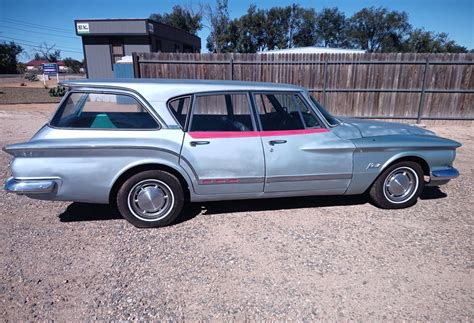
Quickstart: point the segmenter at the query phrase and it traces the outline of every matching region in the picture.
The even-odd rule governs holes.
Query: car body
[[[130,209],[131,215],[145,214],[134,224],[140,226],[158,226],[170,223],[149,215],[165,204],[168,212],[170,200],[175,203],[177,198],[193,202],[206,201],[320,195],[348,195],[366,193],[388,169],[392,174],[385,174],[385,185],[382,189],[389,203],[375,203],[383,207],[403,207],[412,205],[425,185],[441,185],[460,175],[452,165],[460,143],[436,136],[433,132],[412,125],[333,117],[303,88],[292,85],[235,81],[123,79],[119,80],[78,80],[62,82],[69,90],[52,119],[35,134],[30,141],[6,146],[3,150],[14,156],[11,165],[12,177],[4,184],[7,191],[39,199],[93,203],[109,203],[116,200],[127,180],[137,174],[153,170],[170,175],[173,183],[167,186],[168,177],[159,179],[150,172],[152,180],[128,189],[128,202],[121,206]],[[395,170],[389,169],[400,162],[411,163]],[[180,191],[177,196],[173,190],[173,185]]]

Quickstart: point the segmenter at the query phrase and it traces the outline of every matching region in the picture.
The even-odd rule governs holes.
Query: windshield
[[[340,121],[328,112],[313,96],[310,96],[310,97],[312,101],[316,106],[327,121],[331,126],[335,126],[339,124],[340,122]]]

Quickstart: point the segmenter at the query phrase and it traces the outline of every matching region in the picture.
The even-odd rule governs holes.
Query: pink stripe
[[[217,131],[212,131],[208,132],[202,131],[198,131],[194,132],[189,132],[189,134],[192,138],[196,139],[215,138],[228,138],[249,137],[257,137],[259,136],[259,132],[255,131],[244,131],[240,132],[236,131],[223,132]]]
[[[303,134],[322,133],[328,132],[328,129],[304,129],[300,130],[292,130],[270,131],[227,131],[229,132],[221,131],[209,131],[211,132],[199,131],[189,132],[190,136],[195,139],[216,138],[234,138],[253,137],[257,137],[261,136],[263,137],[278,136],[299,135]]]
[[[319,133],[323,133],[328,132],[328,129],[303,129],[301,130],[293,130],[273,131],[261,131],[260,134],[263,137],[276,136],[297,135],[304,134]]]

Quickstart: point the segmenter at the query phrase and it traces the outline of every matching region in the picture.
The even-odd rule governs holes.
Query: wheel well
[[[422,168],[424,176],[430,176],[430,169],[428,164],[423,158],[414,156],[406,156],[408,157],[403,157],[395,160],[390,163],[387,167],[388,167],[395,163],[405,161],[410,161],[418,163]]]
[[[183,189],[185,199],[189,201],[190,197],[190,189],[187,183],[182,174],[173,168],[165,165],[159,164],[145,164],[143,165],[139,165],[131,168],[126,171],[122,174],[118,178],[113,185],[109,195],[109,200],[111,203],[114,202],[114,198],[118,192],[123,183],[129,178],[134,175],[141,172],[151,170],[160,170],[165,171],[176,176],[180,183]]]

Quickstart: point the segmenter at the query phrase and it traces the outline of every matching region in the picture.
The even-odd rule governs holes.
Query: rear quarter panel
[[[179,165],[179,156],[182,140],[183,132],[178,129],[173,130],[167,129],[152,131],[109,131],[69,130],[53,129],[46,127],[39,132],[30,142],[12,145],[7,148],[15,157],[11,165],[12,175],[16,178],[22,179],[33,178],[60,178],[60,184],[57,195],[53,200],[59,200],[95,203],[108,203],[111,188],[120,175],[133,167],[148,164],[159,164],[171,167],[179,172],[185,179],[191,188],[192,179]]]

